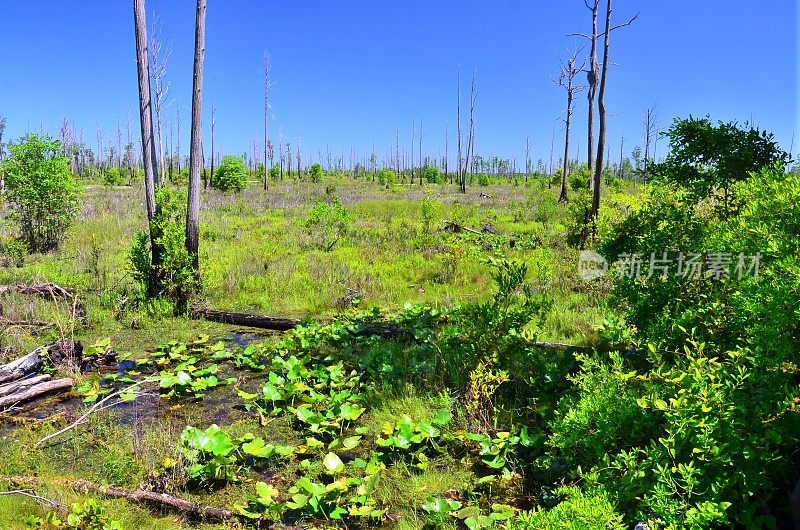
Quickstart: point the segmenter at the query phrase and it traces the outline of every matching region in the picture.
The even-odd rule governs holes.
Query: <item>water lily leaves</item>
[[[340,472],[344,469],[344,464],[338,455],[330,451],[323,459],[323,464],[326,469],[332,474],[336,474]]]

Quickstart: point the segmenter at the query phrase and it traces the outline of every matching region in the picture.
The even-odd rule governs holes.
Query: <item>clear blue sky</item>
[[[477,153],[518,158],[521,167],[526,134],[533,135],[533,159],[549,159],[551,136],[556,127],[556,154],[562,149],[564,93],[550,81],[558,69],[557,59],[584,43],[566,33],[589,30],[589,15],[581,0],[538,2],[520,0],[287,2],[208,0],[203,144],[209,146],[212,93],[217,105],[217,143],[224,152],[250,151],[252,140],[263,135],[262,53],[268,49],[272,57],[271,137],[276,141],[280,130],[293,145],[299,133],[304,155],[327,149],[348,154],[353,143],[360,157],[369,153],[374,138],[379,160],[393,144],[397,128],[405,145],[410,143],[412,118],[423,119],[425,152],[443,153],[445,123],[449,124],[454,152],[456,70],[461,64],[463,101],[467,101],[471,69],[478,68]],[[661,126],[668,126],[674,116],[709,115],[714,119],[746,121],[753,118],[758,126],[771,130],[787,150],[798,125],[798,11],[792,0],[690,0],[650,1],[616,0],[614,12],[617,23],[641,10],[637,23],[613,34],[607,98],[611,154],[616,159],[622,133],[627,151],[642,143],[644,109],[657,103]],[[77,2],[32,0],[28,2],[4,2],[0,40],[3,56],[0,72],[0,115],[7,116],[7,137],[14,138],[42,127],[56,136],[61,120],[67,117],[94,147],[98,121],[109,138],[130,109],[138,132],[132,1],[89,0]],[[164,37],[173,43],[167,74],[182,115],[182,149],[187,153],[195,2],[185,0],[147,0],[148,24],[159,13]],[[585,153],[585,98],[580,94],[575,112],[574,146]],[[800,131],[793,150],[800,150]]]

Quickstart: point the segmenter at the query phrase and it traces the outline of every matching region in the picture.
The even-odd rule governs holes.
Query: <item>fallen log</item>
[[[11,292],[27,295],[33,295],[60,298],[72,298],[74,295],[72,290],[64,288],[54,283],[43,283],[41,284],[32,284],[0,285],[0,294]]]
[[[65,391],[71,389],[74,383],[71,378],[63,378],[44,382],[25,388],[18,392],[6,396],[0,397],[0,411],[14,406],[52,393]]]
[[[141,489],[133,490],[128,490],[111,486],[102,486],[85,480],[75,479],[49,478],[44,482],[37,477],[17,476],[0,476],[0,482],[12,485],[32,487],[39,486],[45,482],[49,485],[58,484],[63,484],[68,486],[78,493],[93,493],[109,497],[126,499],[133,502],[154,506],[164,509],[170,509],[186,515],[197,517],[203,517],[222,520],[232,519],[238,517],[235,513],[228,510],[203,505],[170,495]]]
[[[288,331],[299,325],[301,321],[296,319],[244,313],[221,311],[199,306],[193,306],[190,310],[190,318],[203,318],[210,321],[269,330],[274,331]],[[369,336],[381,336],[387,338],[399,338],[405,336],[405,333],[394,325],[388,324],[384,326],[375,326],[366,328],[360,333]]]
[[[190,315],[193,319],[201,317],[209,321],[279,331],[287,331],[296,327],[301,322],[296,319],[241,313],[214,310],[209,308],[195,306],[190,309]]]
[[[445,230],[449,230],[456,233],[464,231],[478,235],[482,235],[482,232],[460,225],[453,221],[445,220],[444,222]]]
[[[40,383],[49,381],[51,380],[51,376],[47,374],[39,376],[20,380],[5,384],[0,385],[0,397],[7,396],[15,393]]]
[[[7,319],[0,316],[0,325],[7,327],[32,327],[46,329],[52,328],[56,325],[52,322],[33,320],[17,320]]]
[[[0,366],[0,384],[20,379],[37,370],[41,367],[44,361],[43,352],[48,348],[43,346],[37,348],[28,354],[4,365]]]

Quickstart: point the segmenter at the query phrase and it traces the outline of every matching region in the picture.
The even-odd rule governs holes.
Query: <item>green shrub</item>
[[[423,175],[427,183],[431,183],[440,184],[444,183],[444,177],[437,166],[429,165],[425,167]]]
[[[313,238],[315,246],[327,252],[331,251],[341,237],[345,235],[349,226],[350,221],[349,212],[341,203],[338,198],[334,197],[331,203],[323,202],[318,202],[309,213],[308,217],[304,220],[302,224],[307,234]]]
[[[312,183],[318,183],[322,182],[324,174],[322,166],[318,163],[315,163],[310,166],[308,171],[309,179]]]
[[[384,167],[378,170],[377,177],[380,184],[385,186],[390,187],[397,183],[397,174],[392,170]]]
[[[214,177],[211,183],[213,188],[226,192],[230,191],[237,193],[241,192],[245,189],[247,176],[244,161],[240,157],[232,155],[226,155],[223,158],[219,167],[215,172]]]
[[[128,180],[129,176],[125,170],[121,170],[115,167],[112,167],[107,169],[104,173],[104,183],[109,186],[120,186],[124,184]]]
[[[10,208],[10,218],[16,224],[29,252],[45,252],[56,249],[64,238],[67,230],[74,220],[79,210],[80,185],[71,173],[68,160],[62,155],[60,142],[47,136],[41,138],[35,134],[30,134],[20,142],[9,144],[10,157],[4,163],[5,181],[6,185],[5,198]]]
[[[565,498],[551,510],[545,510],[540,508],[517,515],[509,524],[510,530],[589,530],[622,530],[626,528],[623,524],[621,515],[616,512],[607,495],[601,488],[586,493],[575,487],[564,487],[556,492]]]
[[[272,180],[275,181],[279,180],[279,179],[281,175],[281,167],[278,165],[274,165],[270,167],[269,171],[269,175]]]
[[[152,224],[153,238],[161,250],[161,261],[156,275],[159,281],[157,296],[163,296],[178,302],[184,302],[197,287],[191,265],[192,260],[185,248],[185,224],[186,196],[166,187],[158,189],[156,197],[159,213]],[[129,259],[134,279],[146,286],[151,273],[151,239],[146,232],[140,230],[135,234],[133,244],[129,254]]]

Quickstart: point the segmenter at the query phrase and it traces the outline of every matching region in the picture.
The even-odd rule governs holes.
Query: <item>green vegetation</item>
[[[46,252],[57,248],[64,238],[68,229],[78,214],[80,186],[70,171],[68,159],[62,154],[61,143],[46,136],[40,138],[35,134],[30,134],[20,142],[9,144],[10,158],[2,165],[6,185],[4,196],[10,207],[10,219],[16,224],[20,239],[25,243],[29,252]]]
[[[211,182],[212,187],[221,191],[238,193],[244,191],[247,180],[247,172],[243,158],[232,155],[227,155],[222,158],[220,165],[217,169]]]
[[[414,186],[384,167],[375,181],[328,173],[322,186],[310,178],[230,195],[206,191],[201,229],[201,294],[193,301],[224,309],[306,317],[292,331],[242,340],[234,328],[176,316],[172,303],[142,295],[149,261],[148,238],[134,235],[142,222],[130,190],[89,188],[85,215],[68,232],[59,254],[33,254],[0,271],[2,284],[46,279],[78,289],[87,306],[89,324],[78,324],[64,301],[38,300],[26,306],[16,294],[7,299],[8,316],[50,318],[59,324],[36,337],[14,332],[2,340],[18,350],[64,335],[83,339],[88,356],[117,356],[124,364],[115,374],[78,373],[77,397],[48,419],[7,426],[0,477],[37,476],[39,495],[73,507],[67,516],[22,496],[0,496],[0,522],[16,527],[53,528],[245,528],[284,524],[312,528],[645,528],[656,530],[781,527],[792,516],[787,497],[800,478],[795,463],[800,434],[797,395],[797,301],[800,297],[800,179],[784,169],[786,157],[764,133],[692,120],[676,121],[670,131],[671,151],[663,163],[646,165],[649,184],[637,187],[609,175],[597,228],[597,251],[614,261],[608,274],[588,282],[578,278],[578,249],[588,197],[586,168],[575,167],[570,205],[560,205],[544,178],[530,178],[528,186],[492,183],[463,195],[437,178]],[[189,521],[125,501],[76,494],[67,484],[75,479],[157,491],[232,511],[232,521]],[[181,194],[168,188],[159,191],[161,243],[169,257],[164,261],[165,297],[192,279],[182,279]],[[78,412],[118,393],[118,403],[42,447],[35,441],[62,428]],[[676,272],[695,253],[702,267],[696,275]]]

